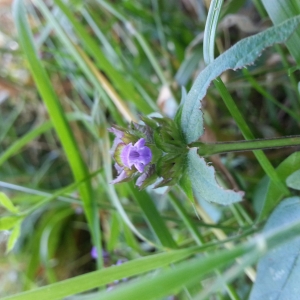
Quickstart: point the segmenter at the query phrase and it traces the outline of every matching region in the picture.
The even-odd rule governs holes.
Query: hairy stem
[[[299,135],[295,136],[288,136],[280,138],[264,139],[251,140],[237,141],[226,142],[214,143],[210,143],[194,142],[188,145],[191,147],[198,147],[198,152],[200,156],[208,156],[221,153],[243,151],[251,151],[261,149],[259,150],[266,149],[272,149],[276,148],[296,146],[300,146],[300,136]]]

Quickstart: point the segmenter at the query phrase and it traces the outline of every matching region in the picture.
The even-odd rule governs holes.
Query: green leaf
[[[0,230],[9,230],[15,226],[19,221],[21,218],[17,216],[6,216],[8,217],[4,217],[0,218]]]
[[[300,170],[297,170],[297,171],[293,173],[289,176],[288,177],[286,180],[286,184],[291,188],[298,190],[300,190]]]
[[[113,266],[89,273],[55,283],[29,291],[3,298],[3,300],[28,300],[37,299],[50,300],[63,299],[64,297],[72,295],[105,285],[121,279],[144,273],[157,268],[163,267],[180,260],[200,251],[200,247],[187,248],[189,249],[172,251],[165,253],[157,254],[133,260],[118,266]],[[140,298],[132,298],[135,299],[142,299]]]
[[[189,199],[193,202],[194,202],[193,195],[192,183],[187,170],[186,169],[180,179],[180,186],[186,194]]]
[[[201,101],[204,97],[211,82],[225,71],[229,69],[239,69],[254,62],[256,59],[264,49],[274,44],[284,42],[290,36],[300,23],[300,16],[288,20],[263,32],[242,40],[218,57],[211,63],[200,73],[187,96],[186,100],[183,106],[181,122],[181,127],[187,143],[190,143],[197,140],[204,133],[203,122],[203,114],[200,109]]]
[[[257,277],[250,296],[249,300],[274,299],[284,299],[295,300],[299,299],[300,289],[299,281],[300,273],[300,238],[298,234],[298,237],[279,246],[270,251],[263,257],[259,261],[257,269]],[[300,197],[291,197],[280,203],[268,220],[263,231],[264,233],[268,233],[300,219]]]
[[[12,202],[4,193],[0,192],[0,205],[7,209],[9,212],[14,213],[14,214],[18,212],[18,209],[14,206]]]
[[[180,128],[181,133],[182,132],[181,125],[181,119],[183,104],[185,102],[187,94],[186,90],[183,86],[181,89],[181,101],[175,116],[174,118],[174,122],[175,122],[178,128]]]
[[[244,193],[242,192],[235,192],[231,190],[226,190],[219,186],[216,180],[214,168],[212,166],[208,166],[203,158],[200,157],[197,153],[197,149],[194,148],[189,151],[187,157],[187,161],[188,175],[191,181],[192,185],[193,192],[198,201],[207,200],[205,201],[226,205],[241,201]]]
[[[10,252],[13,248],[16,243],[18,238],[19,238],[21,230],[21,222],[19,221],[12,230],[9,238],[7,244],[6,253]]]
[[[282,200],[285,195],[283,191],[280,188],[277,183],[269,182],[268,189],[265,198],[261,201],[263,201],[263,206],[260,213],[259,218],[260,222],[262,220],[273,210],[280,200]],[[300,152],[295,152],[282,162],[276,169],[276,171],[281,181],[284,182],[286,181],[287,177],[299,169],[300,159]]]

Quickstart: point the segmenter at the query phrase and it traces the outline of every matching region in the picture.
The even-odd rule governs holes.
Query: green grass
[[[0,259],[0,296],[9,299],[61,299],[72,295],[69,299],[163,299],[170,296],[182,299],[247,299],[255,278],[255,265],[260,255],[294,237],[299,225],[295,223],[269,234],[262,233],[257,237],[273,208],[288,195],[299,196],[299,191],[287,188],[286,178],[299,169],[299,147],[262,151],[230,153],[206,158],[215,167],[217,180],[227,189],[243,190],[246,194],[241,203],[228,206],[203,206],[176,186],[158,190],[148,189],[141,191],[131,182],[115,185],[109,184],[116,175],[110,151],[114,137],[106,130],[114,124],[125,127],[131,121],[139,121],[140,115],[158,113],[173,118],[182,95],[181,82],[189,92],[197,74],[231,45],[250,35],[243,27],[225,25],[218,27],[231,13],[237,19],[243,12],[247,1],[211,1],[219,10],[210,10],[200,1],[197,7],[186,1],[103,1],[68,1],[54,0],[51,8],[43,1],[14,0],[13,5],[13,22],[17,33],[13,34],[0,19],[5,42],[0,44],[0,52],[10,54],[1,56],[0,88],[8,92],[0,106],[0,189],[7,197],[0,206]],[[254,64],[243,70],[227,71],[211,85],[202,105],[206,130],[202,142],[224,142],[244,139],[281,137],[299,134],[300,99],[298,87],[299,71],[295,67],[299,60],[299,28],[286,45],[278,45],[267,49]],[[266,0],[252,2],[246,18],[262,28],[270,25],[269,17],[275,25],[298,14],[292,0],[286,11],[282,10],[283,1],[278,0],[271,8]],[[98,250],[98,261],[91,258],[90,251],[94,245]],[[19,49],[8,48],[9,41],[17,41]],[[7,244],[14,249],[5,254]],[[123,264],[115,266],[120,259]]]

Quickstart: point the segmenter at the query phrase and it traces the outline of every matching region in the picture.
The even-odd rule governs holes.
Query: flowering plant
[[[185,134],[182,128],[182,113],[186,113],[181,105],[173,121],[171,118],[141,117],[143,124],[139,124],[132,122],[128,128],[122,128],[118,126],[114,126],[109,129],[115,136],[111,153],[116,162],[115,165],[118,175],[111,183],[115,184],[131,180],[136,178],[136,184],[140,189],[144,189],[150,185],[154,184],[154,188],[165,186],[171,186],[178,183],[186,193],[191,200],[195,196],[199,201],[203,200],[225,205],[231,204],[242,200],[244,192],[240,191],[226,190],[217,183],[215,176],[215,169],[211,166],[207,165],[203,157],[219,153],[234,151],[241,151],[270,148],[270,145],[274,148],[288,144],[290,146],[299,144],[300,138],[296,137],[284,137],[280,139],[272,139],[218,143],[212,144],[195,141],[196,142],[189,142],[191,135]]]
[[[199,106],[206,94],[209,86],[214,79],[219,91],[224,95],[228,105],[233,107],[234,104],[221,81],[215,79],[226,70],[242,68],[254,62],[263,50],[270,45],[283,42],[297,27],[300,22],[300,17],[295,17],[275,27],[269,29],[254,36],[242,40],[214,60],[210,57],[207,61],[208,65],[198,76],[188,94],[183,93],[183,98],[174,120],[167,118],[142,118],[143,125],[132,123],[129,129],[123,129],[115,126],[110,129],[116,136],[113,148],[113,156],[116,161],[115,166],[118,172],[118,177],[111,183],[117,183],[137,178],[136,183],[141,189],[155,183],[154,187],[169,186],[178,182],[190,199],[197,198],[198,201],[204,200],[226,205],[241,201],[244,193],[240,191],[225,190],[216,181],[214,168],[207,165],[203,157],[214,154],[235,151],[243,151],[299,145],[300,137],[285,137],[278,139],[241,141],[209,144],[198,141],[204,133],[203,114]],[[245,52],[250,44],[255,51]],[[241,123],[244,129],[248,126]],[[239,117],[238,122],[242,122]]]

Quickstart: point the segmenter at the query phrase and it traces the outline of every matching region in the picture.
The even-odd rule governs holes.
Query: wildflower
[[[118,177],[111,183],[117,183],[125,181],[131,177],[135,172],[143,173],[145,168],[151,161],[152,157],[152,153],[149,147],[145,146],[145,138],[140,138],[134,145],[131,143],[127,144],[120,142],[116,147],[114,157],[116,161],[115,167],[118,172]],[[115,139],[119,139],[118,135]]]
[[[151,135],[153,135],[149,128],[141,125],[132,123],[132,127],[131,130],[122,129],[115,126],[108,130],[116,135],[111,151],[113,156],[116,162],[115,167],[118,173],[118,176],[111,183],[115,184],[116,183],[124,182],[130,180],[134,175],[143,174],[142,178],[146,179],[144,172],[149,170],[151,163],[153,157],[151,149],[145,144],[147,143],[146,139],[151,140]],[[139,182],[141,186],[141,178]]]
[[[173,120],[166,118],[152,118],[142,117],[143,125],[132,122],[128,130],[115,126],[109,129],[115,136],[111,152],[113,157],[116,162],[115,165],[118,175],[111,183],[113,184],[128,181],[136,177],[136,185],[142,189],[156,182],[156,187],[167,185],[173,185],[178,181],[182,174],[182,160],[185,156],[181,154],[187,153],[185,144],[181,138],[181,133],[177,125]],[[160,182],[156,181],[160,178]]]

